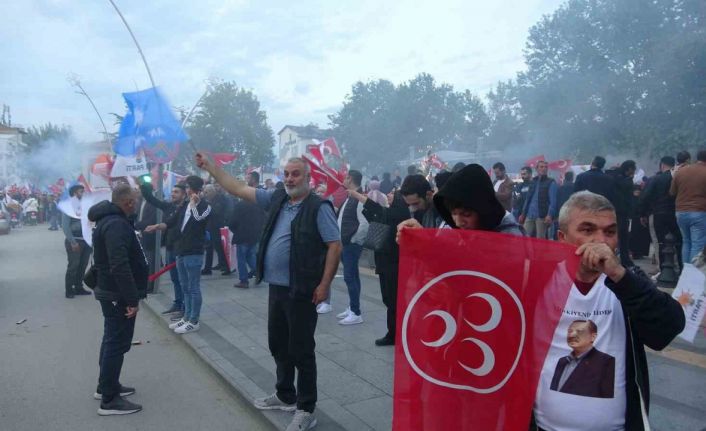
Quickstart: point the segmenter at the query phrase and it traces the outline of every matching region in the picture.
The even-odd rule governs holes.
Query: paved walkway
[[[333,284],[333,312],[319,317],[316,334],[319,400],[317,404],[318,430],[391,430],[393,381],[393,347],[376,347],[373,341],[386,333],[386,311],[381,299],[377,278],[371,271],[363,269],[361,273],[363,288],[361,296],[361,307],[365,322],[359,325],[347,326],[337,325],[336,315],[348,306],[348,294],[341,276],[337,276]],[[246,289],[236,289],[231,286],[237,281],[234,277],[206,276],[202,279],[203,302],[200,331],[183,336],[183,340],[239,392],[248,400],[275,392],[275,365],[267,346],[267,309],[268,287],[265,283]],[[172,286],[168,279],[163,278],[159,294],[149,296],[146,306],[158,313],[169,306],[173,298]],[[267,418],[282,430],[293,417],[286,412],[263,412]]]
[[[316,333],[319,400],[317,406],[318,430],[391,430],[392,415],[393,373],[394,347],[376,347],[373,341],[386,333],[385,308],[381,300],[377,277],[369,269],[361,268],[362,287],[361,306],[365,322],[361,325],[339,326],[335,315],[348,307],[348,296],[342,277],[337,276],[333,284],[333,313],[320,315]],[[248,401],[274,392],[275,365],[267,346],[267,308],[268,286],[264,283],[246,290],[232,288],[235,277],[202,276],[203,305],[200,331],[182,336],[184,341]],[[700,334],[695,345],[676,340],[663,352],[649,354],[653,384],[651,420],[655,430],[702,429],[706,424],[702,404],[706,396],[701,390],[706,372],[706,339]],[[145,305],[160,313],[172,303],[172,287],[167,278],[163,278],[161,293],[151,296]],[[291,412],[262,412],[277,428],[284,429],[291,419]],[[641,260],[639,264],[653,274],[656,270],[649,261]],[[667,382],[676,377],[693,385],[672,385]],[[361,267],[369,261],[365,256],[361,260]]]

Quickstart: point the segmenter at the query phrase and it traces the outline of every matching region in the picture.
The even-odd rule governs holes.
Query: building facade
[[[26,133],[22,128],[0,125],[0,185],[2,187],[20,182],[21,173],[20,156],[25,146],[22,138]]]
[[[331,136],[331,131],[327,129],[320,129],[316,126],[312,125],[304,126],[296,126],[286,125],[278,132],[279,166],[283,166],[290,158],[299,157],[307,153],[307,145],[314,145],[319,144],[314,140],[322,141]]]

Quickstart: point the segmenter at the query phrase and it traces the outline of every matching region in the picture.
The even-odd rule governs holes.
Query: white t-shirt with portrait
[[[573,285],[556,330],[541,373],[534,406],[534,414],[538,426],[548,431],[608,431],[625,429],[626,394],[625,390],[626,344],[626,328],[621,304],[615,295],[605,284],[606,278],[603,274],[585,296]],[[569,360],[572,350],[567,343],[568,327],[576,320],[592,320],[597,327],[597,337],[593,345],[593,351],[582,357],[578,365]]]

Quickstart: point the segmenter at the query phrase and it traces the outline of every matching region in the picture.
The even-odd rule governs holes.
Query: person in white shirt
[[[616,214],[613,206],[605,197],[584,190],[571,196],[561,209],[559,215],[559,241],[575,245],[581,262],[542,369],[536,395],[531,430],[566,431],[648,430],[649,392],[648,364],[645,354],[645,346],[655,350],[662,350],[684,329],[685,317],[682,308],[669,294],[660,291],[645,274],[638,269],[626,270],[616,255],[618,232]],[[590,339],[590,349],[579,348],[576,355],[578,330],[583,330]],[[588,380],[598,380],[603,387],[588,391],[579,387]],[[581,316],[587,325],[576,326],[577,316]],[[591,364],[597,361],[605,365]]]

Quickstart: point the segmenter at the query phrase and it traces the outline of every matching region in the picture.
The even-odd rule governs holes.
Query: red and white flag
[[[323,154],[325,155],[329,154],[338,158],[342,158],[341,152],[334,138],[330,137],[321,143]]]
[[[545,156],[543,155],[539,155],[525,161],[524,165],[530,167],[534,169],[539,161],[545,161]]]
[[[84,186],[85,192],[89,192],[88,193],[92,192],[92,189],[89,183],[83,174],[80,174],[78,178],[77,177],[77,182]]]
[[[225,165],[229,164],[238,159],[239,155],[238,153],[210,153],[211,158],[221,167]]]
[[[571,287],[579,260],[572,245],[481,231],[415,229],[403,231],[400,244],[400,268],[398,294],[398,319],[395,357],[393,430],[471,430],[524,431],[528,429],[540,374]]]

